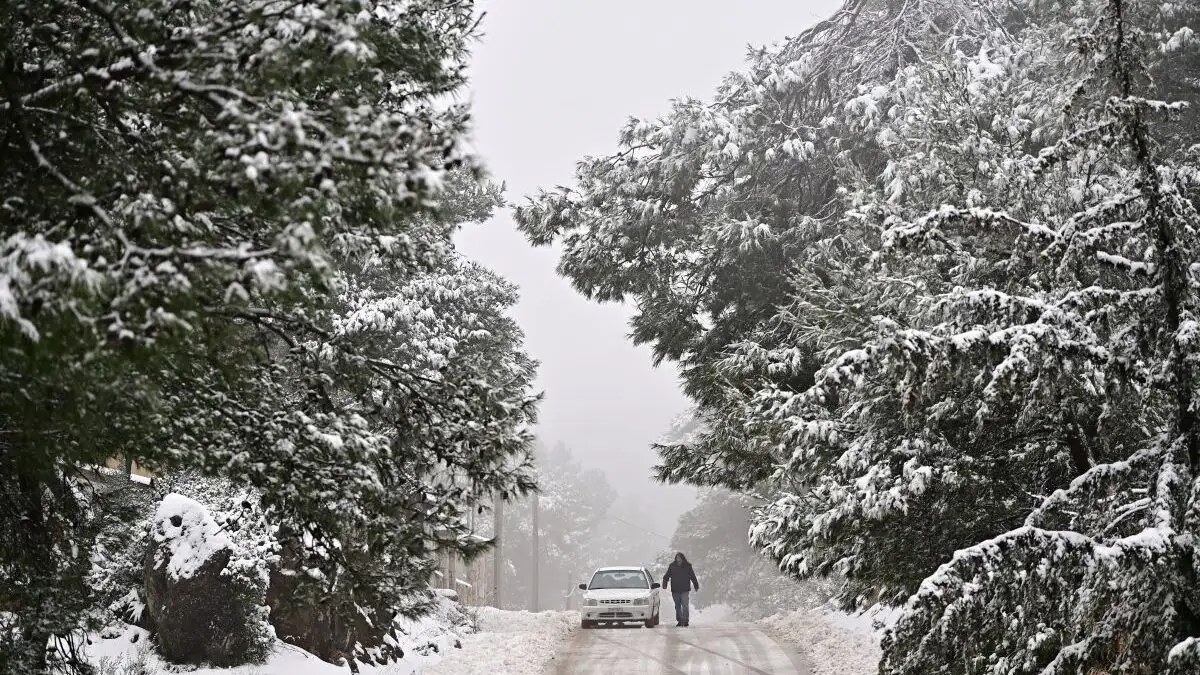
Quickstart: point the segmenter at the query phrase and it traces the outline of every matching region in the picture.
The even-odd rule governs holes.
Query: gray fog
[[[476,125],[475,146],[495,177],[508,183],[508,199],[516,203],[538,187],[570,183],[575,162],[585,156],[614,151],[618,132],[629,116],[655,117],[667,111],[672,98],[711,96],[724,74],[743,66],[747,46],[769,44],[796,33],[839,8],[841,0],[747,0],[737,3],[713,0],[482,0],[484,37],[472,55],[471,86]],[[528,352],[540,361],[539,386],[545,393],[538,432],[544,444],[566,443],[585,466],[603,469],[625,503],[614,505],[613,514],[664,536],[671,534],[679,516],[695,498],[692,488],[656,485],[649,474],[657,458],[649,446],[689,404],[678,388],[676,370],[670,364],[653,369],[648,348],[634,348],[627,339],[629,308],[617,305],[598,305],[585,300],[555,273],[557,250],[532,248],[514,228],[509,212],[502,211],[487,224],[466,228],[456,242],[465,254],[493,268],[520,286],[521,299],[513,314],[526,333]]]

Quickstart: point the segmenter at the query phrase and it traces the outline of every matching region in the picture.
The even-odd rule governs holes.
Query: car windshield
[[[649,584],[644,573],[639,570],[607,570],[596,572],[589,585],[589,590],[600,589],[649,589]]]

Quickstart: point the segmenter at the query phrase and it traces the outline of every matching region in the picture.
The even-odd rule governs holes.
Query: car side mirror
[[[657,582],[653,582],[651,585],[651,589],[657,589],[661,588],[661,584]]]
[[[579,590],[584,590],[585,592],[588,588],[588,587],[586,583],[580,583],[578,586]]]

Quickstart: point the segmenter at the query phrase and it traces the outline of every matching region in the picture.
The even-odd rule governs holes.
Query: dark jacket
[[[662,585],[664,589],[669,587],[672,592],[689,592],[693,585],[696,590],[699,590],[699,584],[691,563],[684,563],[681,565],[672,561],[664,575]]]

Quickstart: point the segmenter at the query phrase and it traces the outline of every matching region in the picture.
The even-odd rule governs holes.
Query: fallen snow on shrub
[[[422,671],[420,675],[535,675],[544,671],[565,640],[579,624],[579,612],[546,612],[506,611],[488,607],[478,609],[478,633],[463,637],[462,649],[452,652],[443,660]]]
[[[808,657],[813,669],[813,675],[876,675],[881,654],[879,647],[880,632],[873,626],[877,620],[886,626],[895,620],[896,612],[871,612],[855,615],[850,615],[827,608],[818,608],[778,614],[759,621],[759,625],[793,645]]]
[[[176,493],[172,493],[163,497],[155,513],[152,532],[155,542],[166,545],[170,555],[167,572],[172,579],[189,579],[217,552],[231,548],[230,541],[203,505],[192,499]]]

